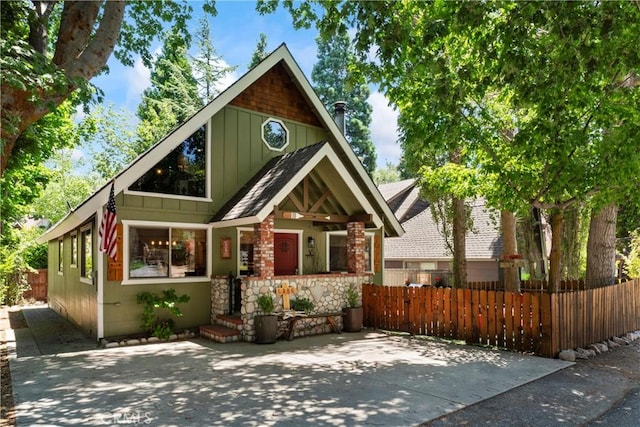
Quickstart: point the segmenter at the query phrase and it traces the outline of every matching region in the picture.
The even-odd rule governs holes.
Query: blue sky
[[[317,60],[316,30],[294,30],[289,13],[281,8],[274,14],[262,16],[255,11],[255,1],[216,1],[218,15],[210,19],[213,44],[217,52],[227,64],[238,67],[230,78],[230,84],[247,71],[247,66],[255,49],[261,32],[266,34],[268,43],[267,51],[271,51],[278,47],[281,43],[285,43],[309,80],[311,82],[311,71]],[[149,71],[137,60],[135,67],[123,67],[113,56],[108,64],[110,68],[110,74],[93,79],[93,83],[105,92],[105,103],[112,103],[118,108],[125,108],[135,113],[142,91],[149,86]],[[380,93],[372,91],[369,101],[373,107],[371,131],[377,154],[379,167],[384,167],[387,162],[397,164],[401,153],[397,140],[397,113],[389,107],[386,99]],[[201,2],[193,1],[194,15],[201,12]],[[198,28],[197,15],[192,22],[194,30]]]

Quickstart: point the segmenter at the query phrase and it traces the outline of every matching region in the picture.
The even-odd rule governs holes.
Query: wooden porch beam
[[[336,214],[317,213],[305,212],[296,212],[276,210],[275,212],[275,218],[289,219],[293,219],[311,221],[323,223],[339,223],[344,224],[348,223],[350,218],[348,215]]]

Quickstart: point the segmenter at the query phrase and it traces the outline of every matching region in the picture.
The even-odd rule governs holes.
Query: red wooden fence
[[[40,269],[35,272],[27,272],[27,282],[31,285],[31,290],[23,292],[23,298],[28,299],[32,298],[39,301],[47,301],[47,287],[48,289],[47,280],[47,269]]]
[[[422,287],[390,287],[365,284],[363,288],[364,326],[406,332],[416,335],[425,335],[501,347],[555,358],[562,349],[581,347],[634,330],[640,329],[640,279],[617,285],[590,290],[549,294],[541,292],[516,293],[500,291]]]

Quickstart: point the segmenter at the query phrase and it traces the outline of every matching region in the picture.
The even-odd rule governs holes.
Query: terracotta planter
[[[363,307],[357,307],[353,308],[349,307],[347,308],[342,308],[345,315],[343,318],[344,330],[346,332],[357,332],[361,331],[362,327],[363,319]]]
[[[256,337],[255,342],[259,344],[270,344],[275,343],[277,337],[278,327],[278,322],[277,315],[260,315],[255,317],[255,327]]]

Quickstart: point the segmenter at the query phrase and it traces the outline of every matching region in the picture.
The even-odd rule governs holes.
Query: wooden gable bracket
[[[291,193],[287,196],[298,210],[297,212],[280,210],[277,206],[274,209],[275,218],[288,219],[294,219],[310,221],[325,224],[329,223],[338,224],[345,224],[351,222],[360,222],[368,223],[372,222],[372,214],[367,214],[345,215],[346,214],[317,213],[319,209],[323,204],[331,195],[331,191],[328,189],[316,200],[309,209],[310,202],[309,193],[309,178],[307,175],[303,181],[303,200],[301,201],[295,194]]]

